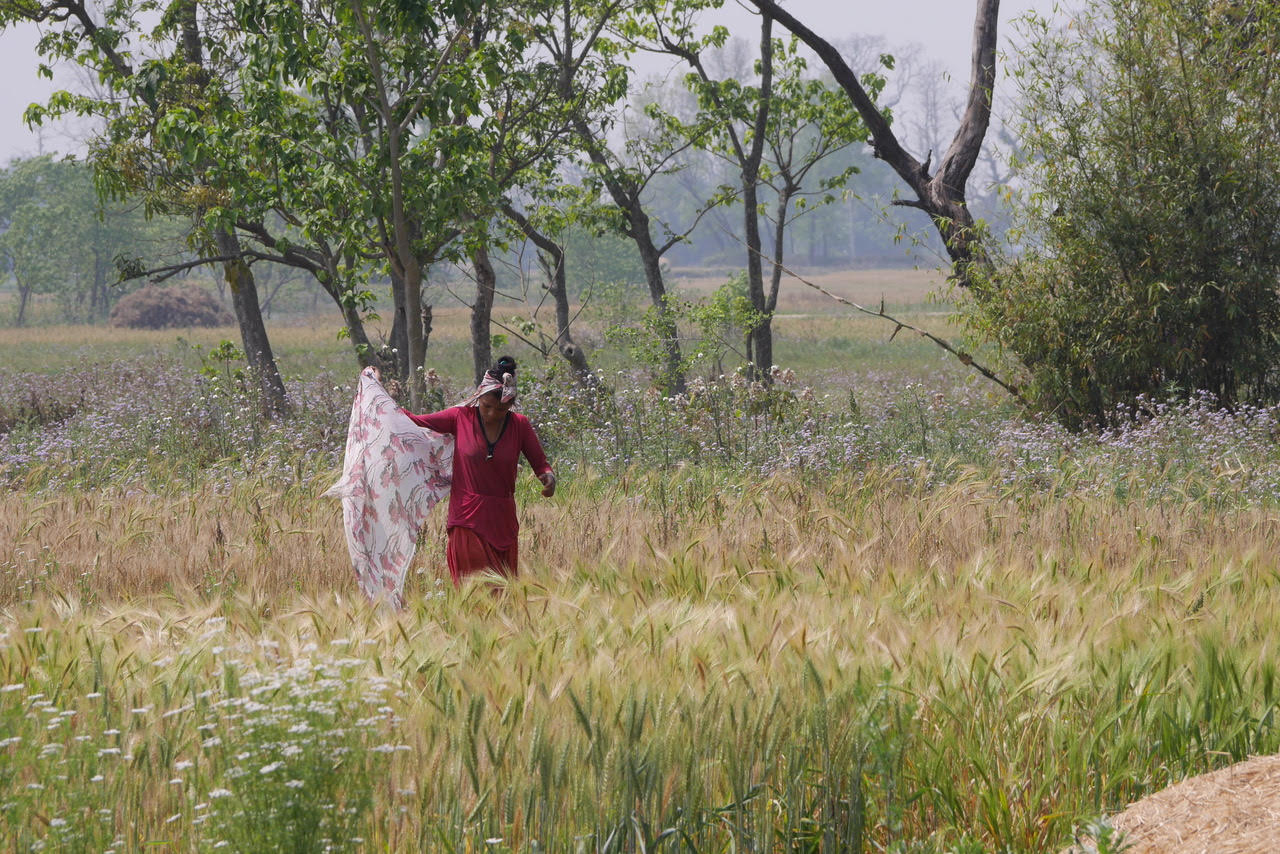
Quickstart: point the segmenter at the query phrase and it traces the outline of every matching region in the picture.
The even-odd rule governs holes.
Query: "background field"
[[[336,479],[355,370],[324,317],[271,328],[295,408],[287,423],[262,423],[235,379],[206,354],[232,330],[146,334],[62,327],[0,332],[0,609],[0,837],[6,850],[45,850],[1044,851],[1066,846],[1076,829],[1171,781],[1276,747],[1280,460],[1272,411],[1221,413],[1202,403],[1162,407],[1121,432],[1077,435],[1019,414],[1005,398],[926,342],[796,295],[778,324],[778,361],[797,376],[769,390],[702,377],[688,398],[664,398],[589,324],[610,391],[588,395],[513,342],[524,367],[522,400],[557,463],[563,485],[549,502],[522,478],[522,579],[452,591],[443,581],[442,510],[425,527],[402,613],[371,609],[352,580],[336,503],[319,495]],[[922,277],[868,276],[830,283],[854,300],[885,301],[931,329],[953,335]],[[469,365],[463,313],[440,311],[431,346],[449,400],[463,390]]]

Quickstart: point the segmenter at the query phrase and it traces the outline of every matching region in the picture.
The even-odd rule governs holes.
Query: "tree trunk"
[[[363,367],[374,365],[378,366],[379,370],[390,372],[390,365],[386,363],[376,351],[369,339],[358,310],[355,306],[340,303],[343,316],[348,336],[351,341],[359,363]]]
[[[784,263],[784,236],[786,228],[785,215],[794,194],[787,187],[780,193],[776,203],[776,215],[773,239],[774,243],[770,284],[765,303],[767,310],[771,315],[776,309],[779,297]]]
[[[283,415],[286,409],[285,389],[277,367],[262,317],[258,293],[253,273],[243,259],[239,237],[233,229],[218,228],[213,236],[219,255],[233,260],[223,262],[224,278],[232,293],[232,302],[241,334],[243,347],[249,367],[259,383],[264,411],[272,417]],[[196,0],[185,0],[175,10],[180,26],[183,58],[198,71],[194,80],[201,86],[207,84],[209,75],[203,60],[203,48]]]
[[[664,356],[663,376],[659,379],[669,393],[683,393],[686,389],[682,355],[679,343],[676,320],[667,301],[660,254],[653,242],[649,228],[649,218],[637,201],[625,212],[629,218],[630,234],[638,249],[648,285],[652,303],[658,314],[656,330],[661,339]]]
[[[562,357],[568,361],[578,382],[594,386],[596,377],[591,373],[585,351],[572,339],[569,303],[567,295],[567,277],[563,251],[555,245],[547,254],[541,254],[539,259],[548,280],[548,289],[553,297],[556,319],[556,346]]]
[[[374,347],[369,338],[358,307],[348,298],[350,287],[343,291],[338,284],[341,280],[338,270],[338,261],[332,254],[326,253],[323,257],[323,265],[321,269],[309,268],[325,292],[329,294],[342,313],[347,334],[361,368],[374,364],[385,374],[393,374],[393,366]]]
[[[31,292],[31,288],[22,286],[20,280],[17,285],[19,296],[19,301],[15,321],[15,326],[20,327],[25,326],[26,316],[26,311]]]
[[[760,233],[758,208],[761,164],[764,156],[773,78],[773,44],[772,35],[773,17],[764,10],[761,17],[759,73],[760,77],[760,92],[755,114],[752,118],[752,134],[749,148],[745,145],[733,114],[727,111],[722,118],[723,127],[730,141],[740,174],[744,222],[749,301],[761,318],[747,333],[748,378],[768,382],[772,358],[771,311],[767,306],[763,278],[762,241]],[[703,81],[712,82],[697,52],[664,39],[666,50],[685,59]],[[711,96],[719,109],[725,110],[726,106],[717,94]]]
[[[92,279],[90,286],[88,313],[90,322],[106,319],[108,312],[108,305],[106,275],[106,262],[100,250],[96,249],[93,252]]]
[[[668,303],[661,263],[661,252],[653,242],[649,218],[640,199],[639,188],[623,183],[626,179],[615,174],[600,148],[599,142],[585,122],[579,120],[574,124],[579,137],[586,146],[591,159],[601,170],[603,183],[626,220],[627,224],[624,234],[635,243],[641,259],[652,304],[658,314],[657,332],[661,338],[664,361],[660,383],[671,393],[682,393],[687,389],[676,322]]]
[[[773,352],[772,347],[771,320],[778,304],[784,259],[784,250],[786,231],[785,215],[794,194],[789,192],[789,187],[781,191],[776,202],[775,219],[769,288],[763,295],[762,309],[766,316],[766,322],[751,332],[752,351],[765,381],[772,382]],[[762,329],[767,334],[761,334]]]
[[[391,267],[399,272],[403,293],[404,318],[407,341],[410,408],[419,412],[425,393],[425,343],[419,319],[422,315],[421,293],[423,276],[422,266],[413,245],[416,229],[406,201],[403,150],[405,128],[401,125],[377,55],[376,44],[378,39],[361,3],[357,2],[352,7],[365,42],[365,50],[370,62],[379,115],[386,124],[389,190],[391,203],[391,242],[385,247]]]
[[[394,376],[407,385],[409,377],[409,353],[406,299],[403,277],[393,268],[391,275],[393,299],[393,320],[390,338]]]
[[[429,304],[424,304],[421,310],[421,332],[424,352],[428,349],[430,335],[433,327],[433,307]]]
[[[219,255],[234,259],[223,263],[224,277],[231,291],[233,305],[238,322],[248,363],[259,382],[264,410],[272,416],[282,415],[286,408],[284,386],[276,365],[261,313],[256,285],[252,271],[240,256],[241,252],[238,236],[232,231],[220,228],[215,235]]]
[[[408,376],[407,381],[410,392],[410,406],[415,410],[419,408],[425,395],[425,364],[426,342],[421,321],[423,306],[421,299],[422,276],[420,267],[415,258],[405,276],[405,299],[408,359]]]
[[[548,290],[552,296],[555,308],[556,326],[556,345],[559,352],[570,364],[578,381],[588,385],[595,385],[595,376],[591,373],[585,352],[572,338],[570,308],[567,290],[567,274],[563,246],[533,227],[526,217],[509,205],[504,205],[503,211],[539,249],[538,260],[546,276]]]
[[[686,389],[676,323],[667,302],[664,282],[660,264],[661,254],[653,242],[648,215],[644,211],[640,196],[640,187],[628,175],[627,171],[615,169],[607,156],[599,128],[575,111],[572,117],[572,126],[588,157],[598,170],[601,182],[628,223],[624,234],[634,241],[640,254],[652,302],[658,314],[658,333],[662,338],[664,358],[661,381],[668,391],[678,394]],[[573,55],[574,33],[568,18],[569,5],[565,3],[566,14],[563,38],[559,45],[560,54],[556,58],[559,68],[557,90],[564,103],[571,104],[578,100],[572,83],[579,63]]]
[[[749,332],[750,348],[748,354],[750,361],[747,367],[749,379],[768,381],[772,360],[771,315],[767,307],[763,281],[762,244],[759,225],[757,184],[754,174],[749,181],[744,171],[743,201],[744,211],[744,228],[747,246],[747,274],[749,297],[753,309],[763,317]]]
[[[473,250],[472,255],[477,291],[471,314],[470,327],[472,347],[474,380],[477,386],[492,363],[491,336],[491,317],[496,285],[496,275],[485,246],[481,243]]]
[[[858,229],[858,222],[857,213],[854,200],[850,199],[847,203],[846,210],[847,208],[849,223],[849,232],[848,247],[850,263],[852,267],[856,268],[860,260],[857,237]]]
[[[415,411],[419,410],[425,391],[425,340],[420,322],[410,322],[410,318],[420,318],[424,310],[421,299],[422,283],[422,271],[412,247],[410,229],[401,199],[392,204],[398,210],[394,216],[394,245],[386,247],[391,273],[395,311],[392,332],[392,346],[396,351],[393,359],[399,376],[409,389],[409,407]],[[397,176],[395,183],[399,181],[399,170],[393,157],[392,170]]]

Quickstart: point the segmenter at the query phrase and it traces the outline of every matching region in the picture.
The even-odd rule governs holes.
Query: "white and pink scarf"
[[[342,478],[323,494],[341,498],[346,537],[359,588],[375,603],[384,601],[396,608],[402,607],[405,577],[415,553],[419,531],[430,510],[450,492],[455,437],[422,428],[409,419],[382,386],[371,367],[363,369],[351,411]]]

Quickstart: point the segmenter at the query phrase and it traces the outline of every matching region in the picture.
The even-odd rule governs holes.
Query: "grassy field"
[[[341,345],[321,323],[274,332],[296,407],[289,423],[262,425],[231,383],[198,377],[199,352],[167,337],[69,329],[1,333],[0,555],[0,845],[4,850],[185,851],[1056,851],[1078,828],[1173,780],[1277,747],[1275,655],[1280,636],[1280,468],[1274,412],[1222,414],[1199,402],[1165,407],[1125,432],[1080,436],[1020,414],[929,348],[865,320],[821,315],[780,319],[778,351],[799,376],[771,390],[699,379],[688,398],[665,399],[632,374],[617,377],[609,397],[584,395],[529,360],[524,399],[563,475],[554,500],[537,498],[532,477],[521,481],[522,577],[495,594],[483,583],[456,592],[445,584],[440,511],[424,531],[401,613],[371,609],[352,580],[336,502],[319,496],[336,478],[352,379]],[[461,317],[432,340],[466,351]],[[208,350],[226,332],[184,336]]]

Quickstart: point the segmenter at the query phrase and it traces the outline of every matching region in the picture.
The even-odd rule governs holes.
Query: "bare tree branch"
[[[890,340],[904,329],[930,341],[953,355],[965,366],[970,367],[1008,392],[1024,408],[1030,408],[1017,386],[1002,379],[989,369],[974,360],[970,353],[957,349],[942,337],[885,313],[883,302],[878,310],[872,310],[829,291],[788,268],[784,265],[778,264],[779,268],[791,277],[835,301],[848,306],[861,313],[883,319],[896,325]]]
[[[872,310],[835,294],[808,280],[782,265],[782,270],[790,276],[834,300],[865,314],[883,319],[896,325],[894,331],[890,336],[890,340],[904,329],[930,341],[953,355],[964,365],[973,369],[1005,390],[1023,407],[1030,408],[1017,386],[1003,380],[990,370],[976,361],[965,351],[957,349],[946,340],[930,332],[887,314],[882,303],[878,310]]]
[[[124,77],[133,76],[133,69],[115,49],[108,39],[103,37],[103,30],[93,19],[84,0],[55,0],[47,3],[23,2],[6,3],[15,14],[35,23],[41,23],[47,20],[63,23],[73,18],[79,23],[83,33],[82,38],[91,42],[107,59],[116,73]]]

